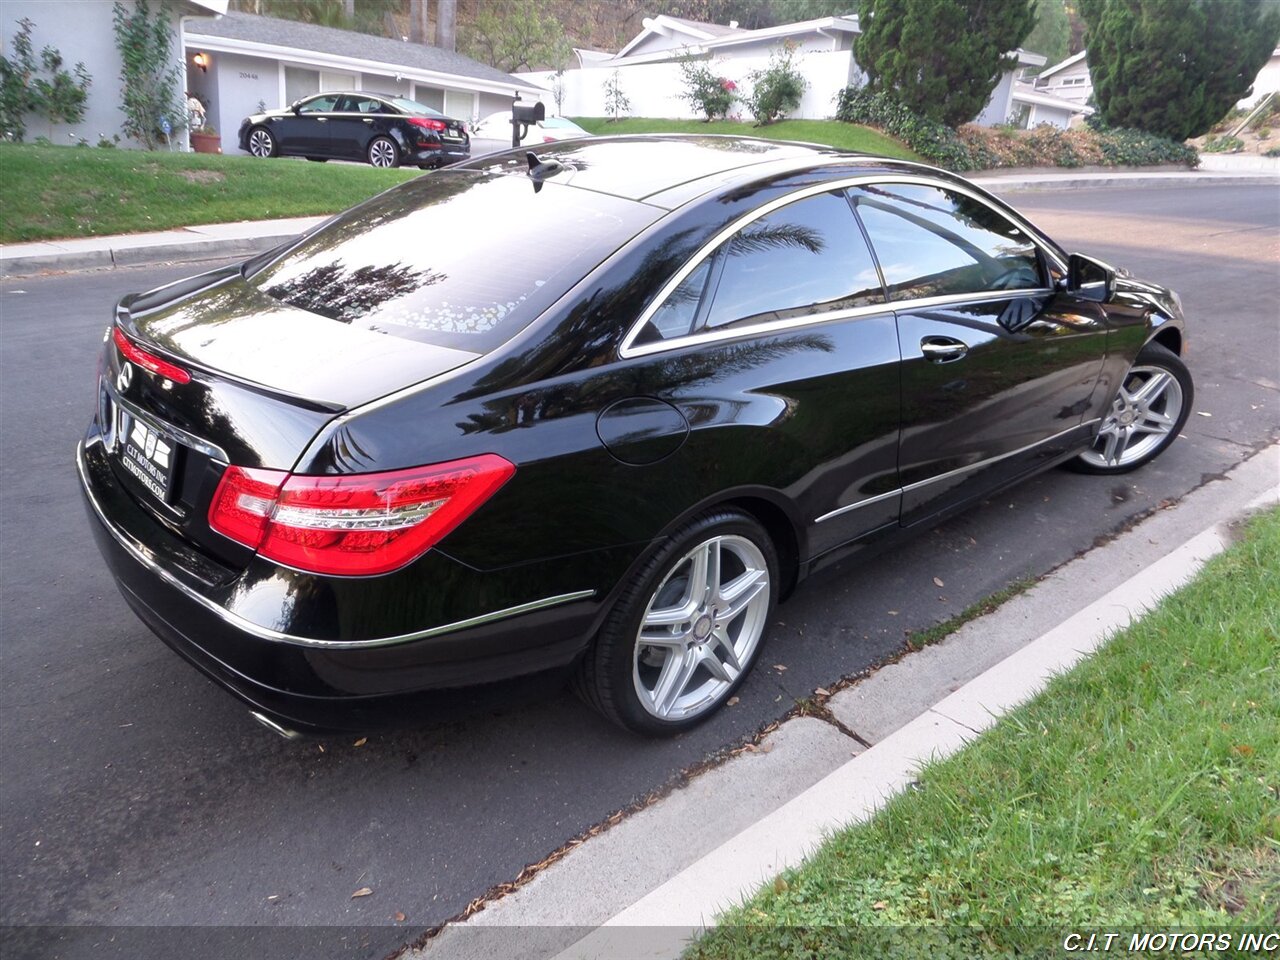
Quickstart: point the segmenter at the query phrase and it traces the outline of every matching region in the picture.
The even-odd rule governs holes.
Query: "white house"
[[[1082,105],[1087,104],[1093,94],[1093,87],[1087,61],[1087,51],[1081,51],[1040,72],[1034,81],[1036,90],[1070,102]]]
[[[326,90],[366,90],[408,97],[459,119],[470,120],[508,109],[516,94],[531,99],[546,96],[544,89],[455,52],[429,46],[301,22],[243,13],[230,13],[220,18],[192,20],[186,24],[185,37],[189,90],[206,104],[208,123],[220,131],[223,153],[239,153],[236,136],[241,120],[247,115],[289,104],[298,98]]]
[[[113,25],[113,3],[102,0],[4,0],[0,5],[0,37],[5,55],[12,57],[12,41],[22,19],[29,19],[33,23],[31,42],[36,55],[47,45],[55,47],[64,58],[64,69],[71,70],[77,62],[83,62],[90,76],[85,118],[79,123],[50,125],[32,118],[28,124],[28,139],[47,135],[54,143],[71,144],[83,139],[91,143],[121,135],[125,117],[121,109],[121,56],[116,46]],[[183,48],[181,38],[183,23],[192,17],[225,13],[229,0],[153,0],[149,7],[163,16],[169,27],[173,62],[180,62]],[[184,132],[179,131],[175,139],[184,143]],[[133,0],[123,0],[127,9],[133,7]],[[124,145],[136,146],[125,138]]]
[[[727,25],[703,23],[666,15],[643,19],[643,30],[615,55],[607,58],[594,51],[578,51],[577,65],[558,77],[548,70],[520,75],[549,90],[560,84],[563,88],[561,114],[584,116],[607,116],[604,87],[616,73],[619,89],[629,101],[632,116],[690,118],[698,116],[688,102],[680,98],[684,90],[678,60],[691,57],[706,61],[712,71],[746,89],[751,72],[767,68],[771,55],[790,45],[795,51],[796,63],[809,84],[794,117],[816,119],[834,116],[838,92],[850,85],[860,85],[864,79],[853,54],[853,43],[860,30],[857,15],[825,17],[754,30],[741,29],[735,21]],[[1012,106],[1014,70],[1004,75],[978,121],[987,125],[1007,122]],[[1045,58],[1018,50],[1018,66],[1042,65]]]
[[[1280,47],[1276,47],[1268,61],[1262,66],[1253,83],[1251,94],[1237,103],[1237,107],[1250,107],[1256,104],[1264,97],[1271,93],[1280,91]]]
[[[1045,123],[1065,130],[1075,122],[1094,113],[1094,109],[1084,104],[1057,97],[1036,88],[1033,84],[1017,81],[1013,85],[1010,121],[1016,126],[1029,130]]]

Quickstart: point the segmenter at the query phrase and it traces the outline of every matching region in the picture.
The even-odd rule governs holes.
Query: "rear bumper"
[[[469,159],[471,154],[470,143],[458,145],[450,144],[416,145],[406,162],[412,164],[428,163],[442,165]]]
[[[428,716],[453,715],[457,710],[511,699],[541,689],[530,677],[561,678],[587,644],[603,608],[594,589],[552,596],[547,604],[500,608],[485,616],[428,626],[417,639],[382,638],[330,643],[251,623],[239,612],[218,604],[172,564],[167,564],[159,538],[169,535],[143,513],[106,465],[101,443],[92,435],[77,450],[77,463],[94,538],[127,604],[165,643],[252,709],[289,728],[309,731],[364,730]]]

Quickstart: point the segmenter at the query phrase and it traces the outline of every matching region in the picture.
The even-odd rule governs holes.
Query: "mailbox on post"
[[[518,147],[527,133],[529,124],[539,122],[545,119],[545,105],[540,101],[530,104],[523,103],[516,99],[512,105],[512,147]]]

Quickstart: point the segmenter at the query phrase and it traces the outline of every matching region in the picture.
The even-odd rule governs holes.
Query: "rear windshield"
[[[437,118],[443,118],[445,115],[430,107],[416,101],[398,97],[389,99],[390,103],[406,113],[412,115],[419,115]]]
[[[422,176],[346,212],[284,256],[248,278],[266,295],[292,306],[373,331],[437,345],[484,353],[514,336],[598,264],[662,212],[632,201],[546,182],[537,184],[525,176],[494,176],[461,171],[444,171]]]

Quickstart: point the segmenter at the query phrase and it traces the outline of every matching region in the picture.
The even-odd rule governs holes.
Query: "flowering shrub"
[[[733,81],[713,73],[707,65],[690,59],[680,61],[679,67],[686,89],[679,96],[706,117],[708,122],[718,117],[725,118],[736,97],[737,84]]]
[[[765,70],[752,72],[750,76],[753,86],[751,94],[743,99],[755,119],[757,126],[763,126],[784,118],[786,114],[798,107],[808,82],[794,65],[793,61],[797,45],[789,41],[783,44],[783,50],[771,53],[769,64]]]

